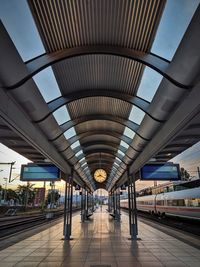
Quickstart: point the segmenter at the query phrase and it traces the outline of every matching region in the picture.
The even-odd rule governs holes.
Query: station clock
[[[94,178],[97,182],[101,183],[105,181],[107,177],[107,174],[105,170],[103,169],[97,169],[94,173]]]

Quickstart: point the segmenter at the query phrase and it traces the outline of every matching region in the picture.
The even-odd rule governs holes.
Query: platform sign
[[[57,181],[61,179],[61,172],[59,168],[52,164],[32,164],[30,163],[26,165],[22,165],[21,168],[20,180],[23,181]]]
[[[167,163],[158,163],[154,162],[156,163],[149,163],[143,166],[140,171],[140,178],[141,180],[152,181],[157,180],[166,181],[170,180],[171,181],[180,180],[181,178],[180,172],[180,168],[179,164]]]

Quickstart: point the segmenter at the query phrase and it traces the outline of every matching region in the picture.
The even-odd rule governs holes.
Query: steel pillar
[[[116,200],[116,211],[115,218],[119,223],[121,219],[120,208],[120,188],[117,188],[115,194],[116,198],[115,202]]]
[[[93,204],[93,197],[92,193],[88,192],[87,193],[87,217],[91,216],[92,215],[94,211]]]
[[[131,175],[130,175],[128,171],[128,195],[129,213],[129,226],[131,238],[133,240],[137,240],[138,231],[137,216],[136,196],[135,183],[135,174]]]
[[[116,205],[116,191],[114,191],[113,194],[113,203],[114,215],[114,219],[116,219],[117,208]]]
[[[70,240],[72,224],[72,210],[73,192],[73,168],[71,171],[71,176],[66,177],[65,192],[65,197],[64,214],[64,227],[63,231],[64,239],[66,240]]]
[[[111,205],[112,208],[112,212],[114,215],[115,211],[115,203],[114,192],[112,192],[112,196],[111,200],[112,206]]]
[[[82,188],[81,203],[81,222],[84,222],[87,218],[86,207],[87,203],[85,202],[87,202],[86,195],[86,189],[84,188]]]
[[[92,207],[92,211],[94,214],[95,209],[95,205],[94,196],[92,193],[91,203]]]
[[[111,213],[112,209],[112,196],[110,193],[108,196],[108,212]]]

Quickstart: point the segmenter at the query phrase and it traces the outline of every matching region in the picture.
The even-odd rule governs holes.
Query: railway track
[[[54,215],[50,217],[49,215],[50,219],[48,219],[47,213],[42,214],[38,215],[23,216],[11,217],[10,218],[6,217],[0,218],[0,240],[1,240],[27,230],[37,226],[40,226],[49,222],[55,220],[59,218],[64,214],[63,210],[58,210],[60,211],[56,211],[50,212]],[[73,212],[74,212],[80,209],[74,209]]]

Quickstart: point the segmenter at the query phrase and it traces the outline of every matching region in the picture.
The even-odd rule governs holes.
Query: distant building
[[[42,205],[43,201],[44,203],[45,197],[45,188],[35,188],[36,193],[34,201],[34,206],[38,206]]]

